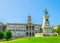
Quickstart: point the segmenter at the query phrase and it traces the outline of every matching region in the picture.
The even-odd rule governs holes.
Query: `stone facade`
[[[8,29],[12,32],[12,36],[15,37],[19,37],[30,36],[34,36],[36,32],[37,33],[42,32],[40,31],[41,29],[41,25],[33,24],[21,24],[13,23],[9,23],[6,25],[6,29]]]

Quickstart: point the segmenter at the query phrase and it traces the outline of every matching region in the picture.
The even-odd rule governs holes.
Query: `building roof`
[[[39,24],[29,24],[17,23],[8,23],[5,25],[27,25],[27,26],[29,25],[38,26],[36,25],[41,26],[43,25]]]

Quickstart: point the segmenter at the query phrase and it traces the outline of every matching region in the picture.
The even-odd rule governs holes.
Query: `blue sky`
[[[32,18],[32,23],[38,24],[42,24],[42,17],[44,14],[44,9],[46,8],[50,17],[50,19],[49,17],[50,23],[51,25],[55,25],[60,24],[60,0],[0,0],[0,22],[2,22],[6,24],[7,23],[27,23],[27,18],[29,15],[30,14]]]

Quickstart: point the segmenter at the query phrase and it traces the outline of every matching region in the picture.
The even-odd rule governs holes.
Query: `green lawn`
[[[0,42],[1,43],[60,43],[60,36],[45,36],[43,37],[38,37],[26,38],[22,38],[9,41]]]

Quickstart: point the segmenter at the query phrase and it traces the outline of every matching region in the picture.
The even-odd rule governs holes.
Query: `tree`
[[[60,34],[60,25],[58,25],[53,28],[53,32],[55,32],[59,34]]]
[[[57,33],[60,34],[60,25],[58,25],[57,28]]]
[[[57,29],[53,28],[52,32],[53,30],[53,33],[57,33]]]
[[[11,38],[12,36],[12,34],[10,30],[6,30],[4,33],[4,38],[7,40]]]
[[[0,39],[3,39],[3,33],[0,29]]]

